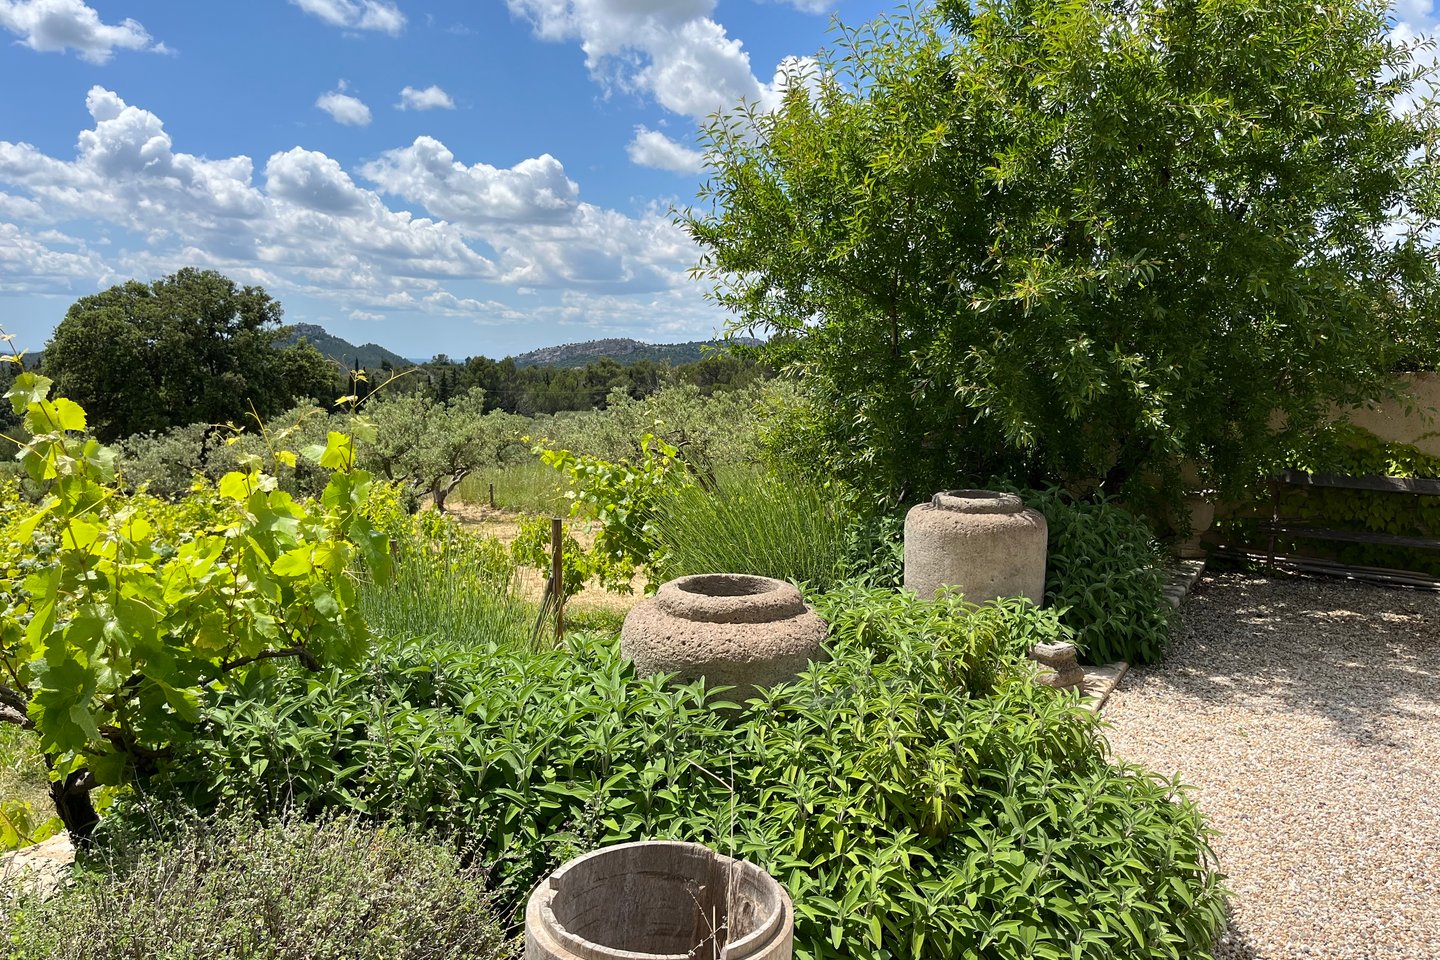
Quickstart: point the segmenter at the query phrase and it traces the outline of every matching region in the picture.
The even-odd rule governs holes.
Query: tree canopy
[[[263,418],[288,407],[297,398],[334,399],[338,370],[306,342],[280,350],[275,344],[281,333],[282,306],[258,286],[241,287],[217,272],[187,268],[147,285],[133,280],[77,301],[58,325],[44,352],[43,371],[55,381],[57,391],[79,402],[89,411],[92,430],[103,441],[195,422],[241,422],[253,411]]]
[[[779,110],[744,109],[716,119],[707,131],[711,177],[687,225],[705,251],[700,267],[743,328],[766,330],[810,397],[806,430],[832,469],[894,500],[997,477],[1028,483],[1060,482],[1089,496],[1176,478],[1182,459],[1198,463],[1205,483],[1229,487],[1252,479],[1289,434],[1308,431],[1331,407],[1379,393],[1397,363],[1435,364],[1436,109],[1413,50],[1391,37],[1385,5],[1367,0],[1066,0],[943,0],[937,7],[839,31],[838,50],[792,84]]]

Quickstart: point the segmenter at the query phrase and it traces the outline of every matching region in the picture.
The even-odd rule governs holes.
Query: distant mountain
[[[368,370],[379,370],[387,361],[394,370],[408,369],[416,363],[372,342],[357,346],[331,334],[316,324],[294,324],[292,333],[280,342],[280,346],[289,346],[303,339],[309,342],[323,355],[349,368],[354,368],[358,359],[358,366]]]
[[[715,352],[724,352],[726,345],[723,341],[696,341],[674,344],[651,344],[628,338],[611,338],[537,349],[514,357],[517,367],[544,365],[560,367],[582,367],[601,358],[610,358],[626,366],[644,360],[677,365],[696,362]],[[760,341],[738,337],[736,342],[752,345]]]

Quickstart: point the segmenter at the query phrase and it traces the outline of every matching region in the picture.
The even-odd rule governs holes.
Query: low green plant
[[[864,511],[852,516],[844,531],[845,547],[843,569],[848,580],[861,582],[871,586],[900,590],[903,586],[904,562],[904,513]]]
[[[369,671],[248,678],[213,699],[205,735],[171,785],[199,804],[241,802],[308,813],[338,809],[441,828],[472,840],[506,916],[514,918],[534,884],[566,859],[601,844],[648,838],[690,839],[747,858],[781,880],[796,903],[796,956],[802,960],[1076,957],[1204,958],[1223,915],[1222,893],[1201,816],[1177,784],[1128,765],[1110,765],[1094,719],[1069,696],[1034,685],[1019,652],[1036,638],[1064,635],[1055,615],[1017,602],[973,609],[954,597],[929,603],[855,587],[816,600],[833,622],[828,662],[816,663],[793,683],[771,688],[742,712],[714,710],[701,682],[670,688],[662,678],[637,679],[609,636],[572,635],[561,649],[531,654],[496,645],[484,649],[412,645],[384,654]]]
[[[1025,504],[1044,513],[1049,528],[1045,604],[1061,611],[1061,620],[1072,632],[1081,656],[1093,664],[1123,660],[1132,663],[1155,663],[1162,659],[1168,646],[1173,609],[1163,593],[1166,581],[1164,555],[1147,522],[1111,501],[1073,502],[1058,490],[1025,493]]]
[[[49,901],[10,904],[8,937],[0,941],[0,955],[15,960],[62,958],[66,960],[235,960],[497,960],[513,953],[484,893],[484,868],[464,865],[451,849],[411,830],[394,826],[365,826],[344,818],[315,824],[289,819],[267,825],[241,816],[213,821],[166,823],[165,838],[145,838],[136,847],[114,849]]]
[[[659,579],[714,572],[741,572],[806,583],[819,590],[836,583],[840,570],[847,513],[838,499],[815,482],[773,474],[756,465],[720,468],[713,484],[689,484],[673,488],[658,502],[655,530],[662,560]]]
[[[553,573],[553,540],[552,519],[548,517],[528,515],[519,518],[517,535],[510,545],[511,556],[517,565],[537,570],[548,580]],[[566,529],[562,536],[561,549],[563,560],[563,592],[566,599],[580,592],[590,575],[594,555],[584,549],[577,539]]]

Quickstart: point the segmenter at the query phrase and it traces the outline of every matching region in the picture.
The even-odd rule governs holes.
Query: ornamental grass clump
[[[712,485],[689,484],[670,491],[660,502],[656,524],[663,560],[662,579],[714,572],[751,573],[828,589],[836,580],[844,555],[847,512],[835,496],[810,480],[780,476],[753,465],[720,469]]]
[[[242,817],[165,824],[169,835],[114,849],[51,901],[12,903],[0,954],[13,960],[238,960],[491,960],[514,953],[492,911],[481,868],[463,866],[455,853],[408,828],[367,826],[345,818],[316,824],[287,819],[267,825]]]
[[[1068,696],[1034,685],[1022,652],[1035,638],[1065,635],[1054,614],[1020,603],[974,608],[951,596],[927,603],[856,587],[815,601],[831,619],[830,655],[791,683],[771,688],[739,715],[707,705],[720,691],[635,677],[610,636],[572,635],[560,649],[527,653],[497,644],[469,648],[414,645],[385,654],[366,672],[279,675],[230,688],[208,706],[209,726],[173,784],[200,805],[225,801],[311,812],[345,810],[450,830],[472,842],[506,916],[515,921],[533,885],[570,857],[604,844],[648,838],[693,840],[750,860],[785,883],[796,908],[796,956],[803,960],[1206,956],[1224,909],[1203,820],[1177,783],[1109,760],[1093,719]]]

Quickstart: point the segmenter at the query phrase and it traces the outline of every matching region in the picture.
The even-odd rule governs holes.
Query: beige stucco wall
[[[1404,386],[1401,399],[1387,400],[1369,407],[1354,408],[1348,412],[1347,419],[1352,423],[1375,434],[1383,440],[1412,444],[1428,455],[1440,456],[1440,373],[1413,373],[1401,375]]]

